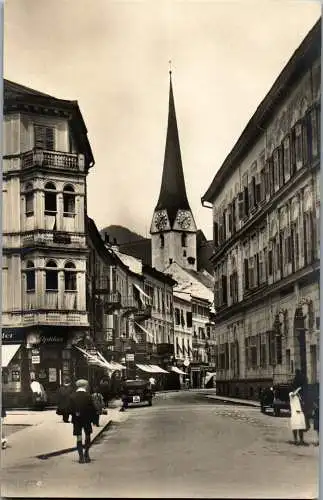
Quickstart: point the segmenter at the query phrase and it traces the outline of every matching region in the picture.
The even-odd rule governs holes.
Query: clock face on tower
[[[154,220],[156,227],[158,230],[162,230],[166,228],[168,221],[167,215],[163,212],[157,212],[155,215]]]
[[[182,229],[187,229],[190,227],[192,219],[189,213],[184,211],[179,211],[177,218],[178,223]]]

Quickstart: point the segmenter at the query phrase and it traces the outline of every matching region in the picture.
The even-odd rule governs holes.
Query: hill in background
[[[125,227],[118,225],[109,225],[100,231],[101,236],[104,240],[106,232],[109,236],[109,239],[112,244],[115,238],[120,245],[127,243],[131,243],[139,241],[146,239],[141,235],[132,231]]]

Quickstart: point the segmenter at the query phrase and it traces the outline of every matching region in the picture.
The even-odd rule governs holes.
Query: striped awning
[[[1,348],[1,367],[3,368],[7,368],[9,364],[17,352],[21,345],[22,344],[10,344],[6,345],[2,345]]]

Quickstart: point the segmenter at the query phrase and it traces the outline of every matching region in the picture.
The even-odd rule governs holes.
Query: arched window
[[[76,281],[77,274],[76,272],[74,263],[68,262],[70,263],[66,263],[64,270],[65,286],[65,291],[76,291],[77,289],[77,279]]]
[[[34,198],[33,185],[30,183],[28,183],[25,188],[25,211],[26,217],[29,217],[34,215]]]
[[[35,273],[34,264],[32,261],[28,261],[26,265],[26,288],[27,292],[35,291]]]
[[[181,237],[181,241],[182,247],[186,247],[187,245],[187,237],[186,233],[182,233]]]
[[[45,215],[56,215],[57,211],[57,198],[56,187],[54,183],[50,182],[47,182],[45,186]]]
[[[164,236],[162,233],[160,236],[160,247],[163,248],[164,248],[164,244],[165,244],[164,240]]]
[[[46,263],[46,291],[57,291],[58,289],[58,274],[57,265],[55,261],[51,260]]]
[[[64,217],[73,217],[75,214],[75,195],[74,188],[73,186],[69,184],[64,187],[63,192],[63,213]]]

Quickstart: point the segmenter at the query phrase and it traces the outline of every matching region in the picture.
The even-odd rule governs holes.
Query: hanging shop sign
[[[134,354],[132,353],[127,353],[126,356],[126,361],[134,361]]]
[[[32,355],[31,359],[31,363],[35,365],[36,364],[40,364],[40,356],[38,355]]]

